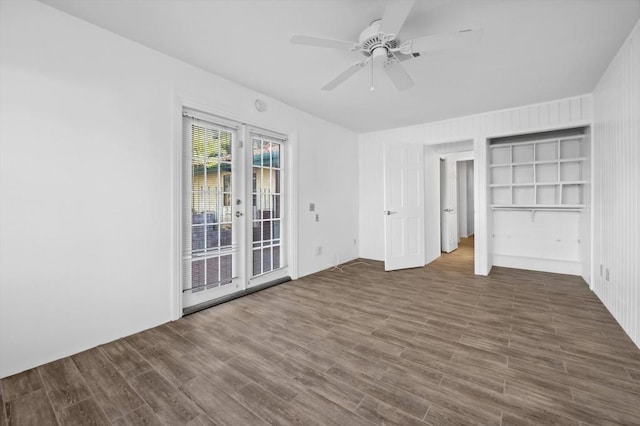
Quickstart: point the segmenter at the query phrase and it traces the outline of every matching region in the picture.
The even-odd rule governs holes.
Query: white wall
[[[580,228],[579,232],[580,236],[580,251],[579,255],[582,268],[580,274],[585,282],[592,286],[593,256],[593,213],[593,199],[592,194],[593,190],[592,173],[593,164],[592,147],[592,139],[591,135],[594,129],[590,128],[585,132],[585,147],[584,156],[587,160],[582,170],[584,179],[586,182],[583,187],[584,208],[581,213],[580,218]]]
[[[457,204],[458,232],[458,242],[461,238],[465,238],[468,236],[467,231],[467,225],[468,221],[467,214],[467,198],[468,200],[467,191],[467,162],[457,162],[457,183],[458,187],[457,194],[458,199]]]
[[[593,150],[594,173],[593,178],[594,194],[593,203],[594,231],[593,236],[594,260],[592,282],[593,289],[636,344],[640,346],[640,159],[640,21],[621,48],[594,90],[594,117]],[[604,276],[609,269],[609,280]],[[600,275],[600,264],[604,271]]]
[[[358,163],[357,135],[223,79],[156,52],[34,1],[0,2],[0,123],[0,233],[0,378],[168,321],[174,317],[172,298],[175,293],[173,260],[174,202],[172,167],[175,162],[173,150],[179,113],[176,97],[188,98],[232,118],[295,135],[293,151],[297,157],[298,264],[298,275],[311,274],[332,264],[337,253],[342,261],[357,257]],[[259,113],[252,107],[258,95],[270,105],[267,113]],[[320,223],[307,210],[309,201],[316,203]],[[323,245],[323,256],[313,256],[313,246]]]
[[[473,160],[467,160],[457,162],[458,178],[458,232],[459,238],[466,238],[473,234]]]
[[[466,204],[467,208],[467,236],[470,236],[474,234],[474,197],[475,199],[474,190],[474,161],[467,161],[467,200]]]
[[[400,141],[427,144],[427,145],[468,140],[474,140],[474,206],[476,274],[488,275],[492,264],[492,224],[489,220],[490,212],[487,202],[487,138],[591,125],[591,94],[575,97],[463,117],[415,126],[361,134],[360,139],[360,159],[359,182],[360,219],[359,228],[361,257],[382,260],[384,253],[382,227],[382,177],[380,172],[382,165],[382,153],[381,146],[384,141]],[[425,205],[429,206],[435,200],[427,200]]]
[[[576,275],[582,274],[581,245],[581,229],[580,225],[582,212],[570,212],[536,211],[532,217],[531,211],[507,211],[495,210],[492,215],[493,223],[493,262],[495,266],[504,266],[516,268]]]

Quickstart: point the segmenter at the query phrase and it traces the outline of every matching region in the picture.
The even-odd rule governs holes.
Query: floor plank
[[[124,339],[120,339],[101,346],[100,348],[122,375],[126,378],[133,377],[142,373],[150,369],[151,367],[149,363]]]
[[[106,426],[111,424],[100,407],[93,398],[89,398],[63,409],[57,414],[61,425],[70,426],[83,426],[85,425]]]
[[[144,403],[117,370],[98,348],[97,348],[74,355],[72,358],[93,394],[108,418],[112,421],[117,419],[141,406]]]
[[[2,380],[2,396],[5,402],[9,402],[21,396],[37,390],[43,388],[43,384],[40,375],[37,370],[34,368],[6,378]]]
[[[8,424],[17,426],[28,425],[39,426],[58,425],[56,417],[46,393],[43,388],[18,397],[6,403],[6,411]]]
[[[55,411],[59,411],[62,409],[75,404],[92,396],[80,373],[70,357],[46,364],[38,368],[43,380],[45,388]]]
[[[168,424],[185,424],[195,419],[201,414],[201,410],[184,393],[180,391],[158,373],[154,370],[150,370],[132,379],[131,380],[131,385],[159,417]]]
[[[6,416],[5,411],[5,407],[3,391],[1,384],[0,385],[0,426],[6,426],[7,424]]]
[[[256,415],[246,407],[212,383],[202,377],[198,377],[186,383],[181,388],[216,424],[229,425],[261,425],[267,423]]]

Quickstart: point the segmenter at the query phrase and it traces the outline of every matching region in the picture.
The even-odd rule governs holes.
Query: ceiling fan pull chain
[[[375,90],[374,83],[374,62],[372,59],[371,64],[371,84],[370,91],[374,91]]]

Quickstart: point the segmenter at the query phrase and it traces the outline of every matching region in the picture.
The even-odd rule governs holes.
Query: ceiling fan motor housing
[[[396,48],[398,45],[398,40],[394,37],[390,38],[385,34],[380,31],[381,20],[375,20],[366,28],[362,31],[359,37],[359,43],[361,46],[361,52],[367,57],[371,56],[374,61],[381,59],[385,59],[390,56],[390,49]]]

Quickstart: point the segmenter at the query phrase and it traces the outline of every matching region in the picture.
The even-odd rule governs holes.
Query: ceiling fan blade
[[[401,47],[401,51],[406,54],[417,53],[423,53],[433,51],[466,47],[472,46],[481,40],[483,33],[483,29],[476,29],[474,30],[466,30],[450,33],[437,34],[418,38],[405,42]]]
[[[412,87],[414,83],[412,79],[398,59],[394,55],[394,57],[386,61],[383,69],[392,82],[398,91],[403,91]]]
[[[388,0],[379,30],[384,33],[397,35],[402,27],[410,12],[416,0]]]
[[[370,58],[366,58],[366,59],[360,62],[354,64],[348,68],[324,86],[323,85],[322,90],[332,90],[354,75],[360,70],[365,67],[370,60]]]
[[[298,44],[318,47],[331,48],[345,50],[352,50],[356,44],[356,43],[346,41],[330,39],[318,37],[309,36],[294,34],[290,40],[292,44]]]

